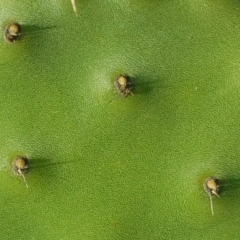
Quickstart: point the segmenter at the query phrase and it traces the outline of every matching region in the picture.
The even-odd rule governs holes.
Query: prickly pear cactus
[[[0,172],[1,186],[0,205],[1,239],[81,239],[86,240],[111,239],[239,239],[240,154],[239,150],[240,52],[240,2],[231,0],[215,1],[198,0],[168,1],[161,0],[75,1],[77,12],[73,11],[74,1],[14,1],[0,0]],[[118,76],[127,77],[119,82]],[[209,183],[204,180],[213,177]]]

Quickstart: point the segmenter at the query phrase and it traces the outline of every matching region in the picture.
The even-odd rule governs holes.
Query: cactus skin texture
[[[239,239],[240,152],[240,111],[239,107],[240,97],[240,2],[231,0],[216,1],[198,0],[169,1],[159,0],[89,1],[75,0],[79,15],[74,14],[70,1],[16,1],[0,0],[0,7],[0,109],[0,206],[1,239],[49,239],[118,240],[193,239]],[[210,176],[218,177],[220,184],[220,198],[213,196],[214,212],[212,217],[208,196],[203,190],[203,181]],[[114,80],[120,74],[126,74],[131,77],[134,95],[124,97],[114,89]],[[17,155],[29,158],[29,172],[25,174],[27,189],[21,176],[15,176],[10,166]],[[6,42],[4,38],[5,27],[14,21],[22,26],[20,40],[13,43]]]

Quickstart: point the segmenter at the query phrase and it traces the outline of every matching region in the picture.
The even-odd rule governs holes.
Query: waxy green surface
[[[32,1],[14,1],[0,0],[0,115],[0,210],[1,239],[76,239],[91,240],[134,239],[138,240],[169,239],[239,239],[240,209],[239,203],[240,189],[240,107],[240,2],[231,0],[216,1],[198,0],[165,1],[155,0],[106,0],[76,1],[78,16],[74,14],[70,1]],[[210,175],[220,179],[221,187],[220,198],[213,197],[214,216],[211,215],[209,198],[203,189],[202,183]],[[11,168],[11,161],[20,154],[29,158],[30,170],[26,177],[29,188],[27,189],[22,178],[14,175]],[[124,98],[114,90],[114,78],[120,74],[127,74],[132,78],[134,95]],[[4,41],[4,29],[10,22],[18,22],[22,27],[21,40],[12,44]]]

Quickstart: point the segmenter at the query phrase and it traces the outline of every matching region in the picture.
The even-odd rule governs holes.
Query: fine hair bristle
[[[77,15],[77,9],[76,5],[75,0],[71,0],[72,7],[75,14]]]

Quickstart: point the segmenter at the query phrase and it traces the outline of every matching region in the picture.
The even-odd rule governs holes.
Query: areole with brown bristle
[[[16,175],[22,176],[27,188],[28,188],[28,185],[25,178],[24,174],[26,174],[28,170],[29,166],[27,157],[19,156],[15,158],[13,162],[13,170]]]
[[[209,196],[210,200],[210,203],[212,215],[214,214],[212,200],[212,196],[215,195],[215,196],[220,197],[219,195],[219,191],[220,187],[218,179],[214,177],[208,177],[204,182],[203,186],[205,191]]]
[[[6,41],[9,42],[13,42],[17,41],[20,37],[21,32],[21,28],[20,24],[16,23],[12,23],[8,25],[5,30],[4,36]]]
[[[132,90],[132,84],[129,76],[128,76],[124,74],[120,74],[120,76],[119,74],[115,80],[115,85],[119,93],[123,95],[125,97],[126,97],[130,94],[133,95]]]

